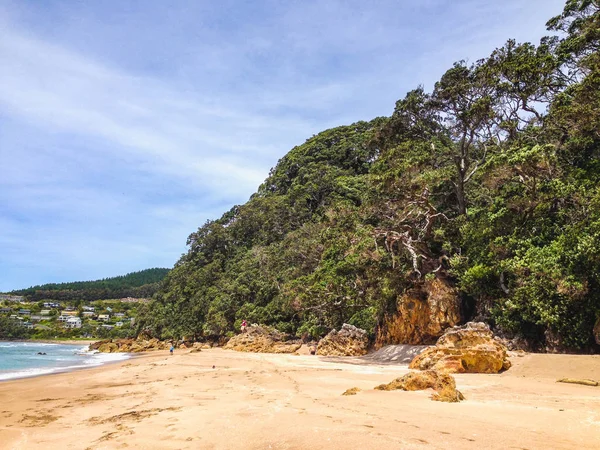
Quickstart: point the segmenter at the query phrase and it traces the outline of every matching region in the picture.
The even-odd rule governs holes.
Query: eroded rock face
[[[333,330],[320,341],[317,346],[316,354],[322,356],[361,356],[366,354],[368,350],[368,336],[366,331],[345,323],[339,331]]]
[[[413,359],[409,366],[412,369],[428,370],[432,369],[447,373],[496,373],[510,368],[511,364],[507,356],[507,349],[499,340],[495,339],[488,325],[480,322],[470,322],[462,326],[458,326],[448,329],[438,340],[435,346],[428,349]]]
[[[447,281],[439,279],[426,281],[409,291],[397,301],[397,313],[386,318],[383,324],[379,329],[376,340],[376,348],[391,344],[432,344],[442,335],[444,330],[460,323],[461,319],[460,299],[456,290]]]
[[[224,348],[244,352],[271,353],[294,353],[302,346],[301,340],[293,339],[290,336],[275,329],[264,326],[253,325],[246,328],[246,332],[236,335],[228,341]]]
[[[396,390],[413,391],[429,389],[434,389],[435,392],[431,399],[438,401],[451,402],[457,402],[464,399],[463,395],[456,388],[455,379],[447,373],[440,372],[433,370],[428,370],[421,372],[410,372],[402,377],[398,378],[387,384],[384,384],[374,387],[378,390]]]

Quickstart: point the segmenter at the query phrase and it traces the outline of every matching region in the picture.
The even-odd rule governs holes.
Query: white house
[[[91,306],[83,306],[83,311],[89,311],[93,312],[95,311],[95,307]]]
[[[83,313],[82,313],[84,317],[93,317],[95,313],[92,311],[83,311]]]
[[[98,320],[103,321],[105,322],[110,321],[110,315],[108,314],[101,314],[98,316]]]
[[[82,322],[80,318],[78,317],[70,317],[65,323],[65,327],[70,328],[81,328],[82,326]]]

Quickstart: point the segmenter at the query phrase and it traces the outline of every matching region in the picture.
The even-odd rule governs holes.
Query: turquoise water
[[[0,341],[0,381],[34,376],[88,367],[98,366],[111,361],[125,360],[129,356],[125,354],[104,354],[88,352],[86,345],[48,344],[44,343]],[[37,353],[47,353],[42,355]]]

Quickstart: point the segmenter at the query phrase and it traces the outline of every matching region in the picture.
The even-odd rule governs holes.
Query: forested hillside
[[[462,303],[462,320],[483,319],[505,336],[519,337],[533,344],[564,349],[586,349],[594,347],[593,328],[600,314],[600,7],[594,0],[569,0],[562,14],[548,21],[549,36],[536,45],[509,40],[487,58],[474,63],[458,62],[444,74],[430,93],[419,87],[397,102],[392,116],[324,131],[287,153],[247,203],[233,208],[217,220],[208,222],[188,237],[189,250],[174,267],[139,322],[139,327],[161,337],[223,335],[236,329],[242,318],[271,325],[292,333],[318,336],[346,322],[363,327],[373,335],[386,316],[396,311],[398,299],[409,290],[437,278],[456,287]]]
[[[73,300],[77,299],[89,301],[130,297],[140,297],[149,298],[157,292],[160,283],[170,270],[162,268],[153,268],[99,280],[40,285],[21,290],[12,291],[11,294],[25,296],[28,300],[35,301],[46,299],[57,300]]]

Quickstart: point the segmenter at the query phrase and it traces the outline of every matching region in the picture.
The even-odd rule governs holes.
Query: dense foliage
[[[593,0],[569,0],[562,14],[548,21],[548,30],[557,33],[534,45],[510,40],[487,58],[472,64],[458,62],[443,75],[431,93],[417,87],[397,103],[392,116],[324,131],[289,152],[246,204],[234,208],[190,235],[188,252],[177,263],[139,321],[139,326],[161,337],[222,335],[236,330],[242,318],[273,325],[284,331],[317,336],[347,321],[373,332],[386,312],[395,310],[397,298],[410,287],[430,277],[444,277],[459,287],[467,316],[487,321],[499,331],[543,345],[577,349],[593,346],[592,329],[600,311],[600,4]]]
[[[130,273],[125,275],[107,278],[99,280],[74,282],[54,284],[54,283],[30,287],[30,288],[11,292],[11,294],[24,296],[31,301],[36,301],[44,299],[51,300],[82,300],[89,301],[129,297],[140,298],[149,298],[157,292],[160,283],[170,270],[163,268],[152,268]]]
[[[18,339],[22,339],[30,337],[30,331],[26,328],[21,325],[18,321],[11,319],[7,317],[0,316],[0,340]]]

